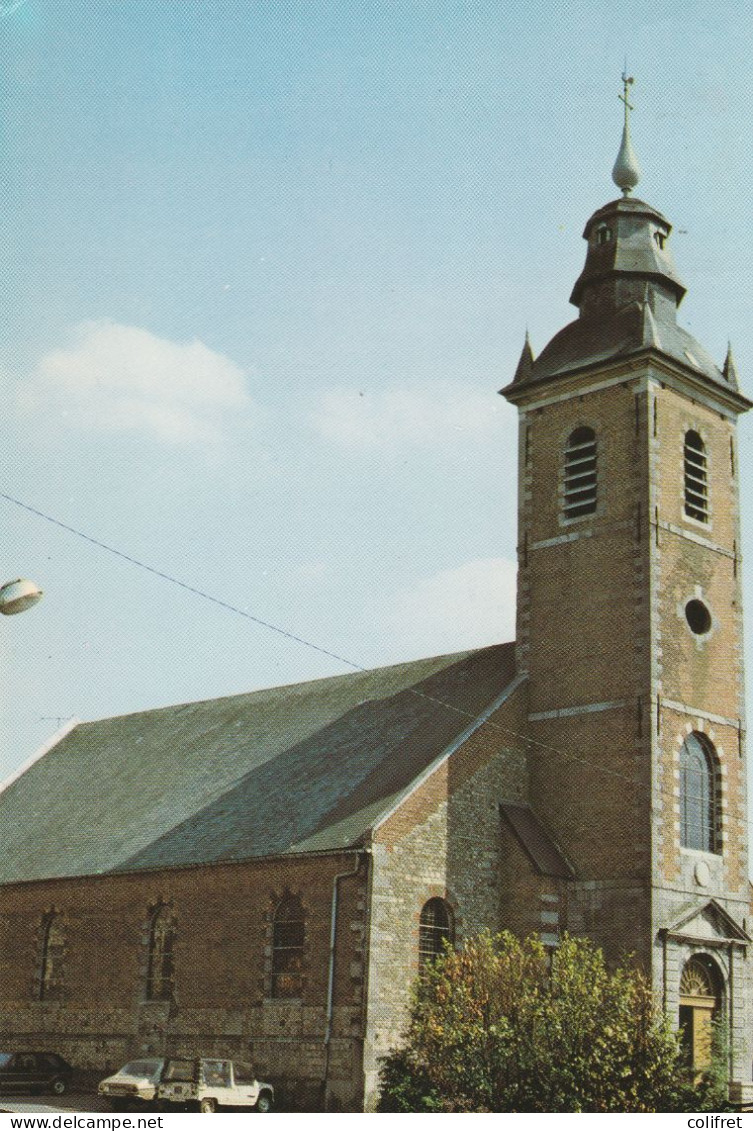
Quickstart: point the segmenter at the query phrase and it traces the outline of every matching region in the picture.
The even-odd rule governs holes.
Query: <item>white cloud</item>
[[[499,432],[498,406],[491,394],[470,390],[460,383],[443,381],[431,387],[413,388],[392,387],[374,392],[360,392],[343,389],[330,390],[322,398],[310,421],[315,430],[323,437],[350,447],[377,448],[406,443],[416,446],[426,446],[449,442],[454,438],[469,437],[482,438]]]
[[[219,442],[227,423],[245,415],[252,421],[257,413],[246,389],[244,372],[226,356],[213,351],[200,341],[176,342],[161,338],[143,329],[103,320],[85,323],[76,328],[72,346],[54,350],[43,356],[20,390],[19,403],[22,411],[33,412],[38,419],[63,418],[66,423],[86,431],[147,433],[172,445]]]
[[[385,632],[391,633],[395,658],[439,654],[484,646],[515,639],[516,565],[508,558],[471,560],[458,567],[442,571],[423,579],[416,585],[397,594],[379,619]]]

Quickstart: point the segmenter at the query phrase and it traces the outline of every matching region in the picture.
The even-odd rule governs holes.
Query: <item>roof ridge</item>
[[[106,722],[134,718],[187,708],[200,707],[206,704],[244,699],[280,691],[292,691],[299,688],[309,688],[326,683],[353,681],[379,673],[385,673],[403,668],[407,669],[415,665],[454,662],[494,649],[501,649],[514,646],[515,641],[504,641],[495,644],[409,660],[350,671],[311,679],[256,688],[250,690],[194,700],[186,700],[143,709],[118,715],[102,716],[85,721],[77,720],[77,726],[85,728]]]

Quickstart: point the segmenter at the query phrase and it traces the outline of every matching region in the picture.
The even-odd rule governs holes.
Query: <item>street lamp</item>
[[[34,582],[27,579],[17,579],[6,583],[0,587],[0,614],[7,615],[14,615],[22,612],[36,604],[42,597],[42,592]]]

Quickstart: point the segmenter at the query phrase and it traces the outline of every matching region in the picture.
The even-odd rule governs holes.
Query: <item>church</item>
[[[658,1001],[681,1032],[694,1065],[705,1064],[712,1020],[728,1025],[733,1098],[752,1099],[750,920],[736,420],[753,403],[740,392],[732,352],[720,367],[676,319],[686,289],[674,265],[670,222],[632,192],[639,181],[625,104],[624,135],[612,176],[622,195],[597,210],[585,225],[586,261],[570,295],[578,314],[536,357],[527,339],[514,376],[501,393],[519,410],[518,581],[516,640],[478,650],[75,725],[0,791],[0,1047],[55,1050],[80,1069],[103,1074],[136,1055],[201,1054],[252,1058],[260,1077],[275,1084],[281,1105],[306,1110],[374,1110],[380,1058],[400,1039],[412,983],[431,956],[483,930],[534,933],[553,948],[563,931],[592,937],[612,960],[630,951],[651,975]]]

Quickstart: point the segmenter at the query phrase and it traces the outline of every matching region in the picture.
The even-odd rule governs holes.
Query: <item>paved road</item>
[[[61,1097],[8,1096],[0,1099],[0,1112],[35,1114],[70,1112],[108,1112],[112,1110],[109,1103],[95,1094],[75,1093],[71,1092]]]

